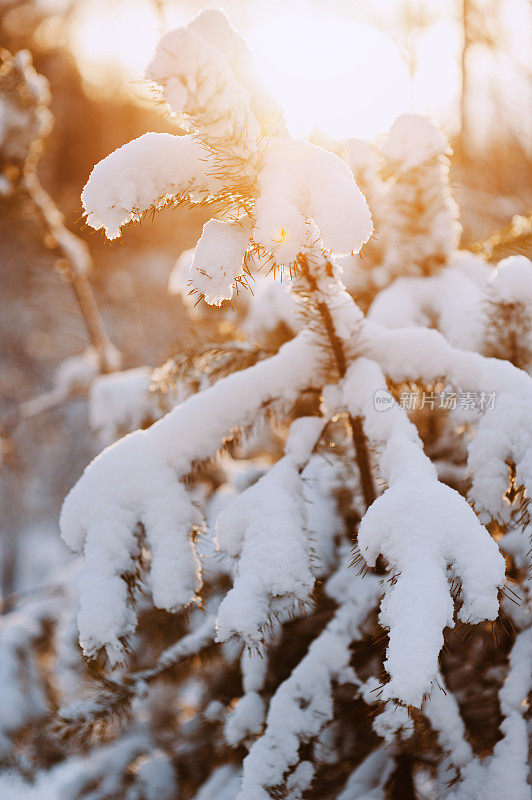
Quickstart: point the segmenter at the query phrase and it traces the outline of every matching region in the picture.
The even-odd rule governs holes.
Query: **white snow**
[[[516,487],[525,486],[529,493],[532,487],[532,424],[530,411],[532,400],[532,388],[528,388],[519,394],[502,393],[498,395],[496,405],[484,414],[478,426],[476,436],[469,445],[468,470],[472,482],[470,495],[478,512],[487,520],[494,518],[504,524],[510,522],[512,507],[503,499],[509,485],[509,472],[508,461],[512,461],[516,468]]]
[[[58,613],[58,599],[36,601],[28,604],[23,608],[0,618],[0,756],[7,756],[11,750],[12,744],[10,737],[25,725],[29,725],[34,719],[46,714],[48,710],[48,698],[37,665],[31,655],[31,649],[43,635],[46,623]]]
[[[158,44],[155,54],[147,69],[147,76],[164,87],[166,99],[173,111],[178,113],[183,112],[193,115],[198,107],[208,108],[210,114],[215,115],[240,104],[246,107],[249,103],[249,96],[239,85],[225,55],[217,48],[208,43],[203,36],[190,25],[176,29],[163,36]]]
[[[204,391],[189,398],[146,431],[136,431],[105,450],[93,461],[65,500],[60,519],[62,537],[72,549],[85,551],[85,569],[80,582],[80,636],[85,652],[92,655],[104,645],[112,662],[119,660],[122,651],[121,638],[132,633],[135,626],[135,613],[127,601],[127,587],[121,576],[134,570],[140,543],[136,534],[138,522],[143,524],[152,554],[151,581],[155,605],[171,610],[193,601],[200,585],[199,564],[189,533],[200,523],[198,512],[178,477],[186,475],[195,461],[212,456],[235,427],[252,423],[261,405],[273,397],[294,397],[301,388],[312,385],[316,378],[315,364],[317,356],[310,336],[302,334],[282,348],[277,355],[248,369],[226,377]]]
[[[453,800],[498,800],[503,797],[510,797],[514,800],[530,800],[529,767],[529,747],[527,725],[525,717],[528,707],[527,698],[532,686],[532,628],[528,627],[518,634],[511,650],[506,680],[499,693],[500,708],[504,717],[501,727],[502,738],[496,743],[491,755],[484,759],[474,756],[465,736],[465,730],[455,698],[451,693],[435,689],[424,707],[424,711],[439,737],[440,743],[447,755],[444,765],[448,769],[457,767],[461,769],[462,781],[445,796]]]
[[[377,295],[368,312],[367,318],[391,328],[415,326],[436,327],[453,346],[468,350],[476,350],[479,346],[479,333],[482,317],[482,303],[484,296],[482,289],[459,270],[450,266],[435,275],[422,278],[399,278]]]
[[[308,143],[285,138],[272,140],[264,158],[263,166],[258,177],[258,196],[255,206],[255,225],[253,235],[255,241],[274,253],[278,261],[285,264],[293,261],[306,244],[310,244],[307,217],[313,219],[318,227],[324,246],[338,253],[346,253],[359,250],[372,234],[371,216],[366,201],[358,189],[348,168],[338,157]]]
[[[483,393],[497,393],[495,406],[487,410],[481,420],[474,439],[469,444],[468,470],[472,478],[472,486],[469,494],[482,521],[487,523],[492,517],[507,522],[511,509],[504,497],[509,482],[508,460],[515,462],[517,473],[517,484],[532,488],[532,422],[529,411],[532,400],[532,382],[527,373],[500,359],[486,358],[476,353],[453,348],[438,331],[421,328],[405,328],[389,330],[368,320],[364,326],[367,355],[376,360],[388,376],[396,381],[420,379],[429,384],[443,375],[456,390]]]
[[[170,32],[161,39],[146,74],[162,88],[165,98],[173,111],[184,116],[184,122],[193,130],[199,130],[218,153],[227,181],[237,182],[244,176],[253,176],[260,153],[259,137],[286,135],[283,112],[257,77],[250,52],[243,38],[233,29],[224,13],[218,9],[204,9],[186,26]],[[231,153],[220,144],[229,138],[233,139]]]
[[[384,787],[393,769],[393,761],[388,752],[383,748],[379,748],[366,757],[361,763],[351,774],[343,791],[338,795],[338,800],[385,800]]]
[[[198,141],[189,136],[177,136],[165,133],[147,133],[124,145],[96,164],[82,193],[82,201],[88,225],[97,230],[103,228],[108,239],[118,238],[122,226],[134,220],[140,220],[146,211],[163,205],[171,198],[207,189],[206,167],[209,157]]]
[[[242,325],[243,330],[250,339],[260,341],[270,332],[274,331],[280,324],[292,331],[299,332],[303,326],[299,316],[297,307],[286,283],[265,278],[255,282],[248,312]]]
[[[240,777],[238,772],[234,766],[230,765],[224,765],[214,770],[211,775],[199,791],[193,800],[236,800],[240,784]]]
[[[384,708],[375,715],[372,724],[373,729],[377,735],[381,737],[389,745],[393,745],[399,740],[407,740],[414,734],[414,721],[410,716],[407,708],[389,700],[384,704]]]
[[[57,792],[59,797],[78,797],[87,792],[96,783],[101,796],[111,796],[121,791],[124,773],[132,761],[151,750],[151,742],[145,734],[134,732],[118,740],[94,749],[88,754],[74,758],[58,768],[56,774]]]
[[[236,706],[231,712],[225,723],[224,732],[225,739],[230,746],[235,747],[244,741],[247,737],[260,733],[263,725],[265,713],[265,705],[264,701],[257,692],[252,691],[244,694],[237,702]]]
[[[250,95],[250,107],[258,123],[263,136],[281,135],[286,133],[283,111],[278,103],[270,94],[258,76],[254,66],[252,54],[240,33],[234,29],[225,13],[217,8],[208,8],[202,10],[189,24],[190,28],[200,33],[206,41],[225,55],[238,81]]]
[[[174,767],[168,755],[162,752],[156,751],[140,761],[136,773],[136,782],[139,791],[144,800],[175,800],[178,791],[177,778]]]
[[[236,554],[235,541],[240,551],[237,563],[234,585],[220,604],[217,622],[217,638],[221,642],[236,634],[249,646],[260,647],[297,606],[307,601],[315,583],[310,564],[310,551],[306,528],[306,510],[303,494],[304,486],[300,470],[307,462],[323,427],[321,418],[299,418],[292,425],[286,448],[286,455],[261,478],[224,509],[217,523],[217,540],[220,548],[228,538],[232,556]]]
[[[453,603],[447,573],[448,565],[461,581],[463,604],[459,612],[460,619],[470,622],[496,618],[498,611],[498,589],[504,581],[505,564],[496,544],[479,522],[471,507],[457,492],[438,482],[435,468],[423,451],[423,447],[416,430],[404,411],[395,404],[384,412],[376,410],[373,401],[374,390],[386,391],[385,379],[375,362],[360,358],[348,370],[343,388],[344,402],[353,416],[363,415],[365,432],[372,446],[377,449],[380,470],[388,488],[370,507],[359,525],[358,546],[369,566],[373,566],[379,553],[383,554],[396,581],[387,588],[381,607],[380,621],[390,632],[385,666],[391,681],[384,686],[383,699],[396,698],[405,704],[420,707],[424,694],[429,692],[437,670],[437,658],[443,644],[443,628],[453,625]]]
[[[48,136],[53,126],[53,117],[48,108],[51,98],[49,83],[46,77],[36,72],[32,63],[32,56],[29,50],[23,49],[11,56],[4,50],[4,64],[3,81],[5,88],[0,99],[0,144],[4,164],[12,163],[21,167],[32,151],[37,141]],[[0,193],[8,197],[21,176],[20,170],[15,170],[13,176],[2,175]]]
[[[521,303],[528,305],[532,304],[532,262],[524,256],[511,256],[502,260],[498,264],[491,281],[492,297],[499,302],[510,303]]]
[[[444,134],[428,119],[415,115],[404,115],[396,120],[388,138],[382,148],[383,155],[388,159],[387,167],[392,176],[385,184],[383,199],[379,203],[379,224],[384,230],[382,264],[377,265],[375,285],[382,286],[398,277],[433,275],[451,263],[457,248],[461,230],[458,220],[459,210],[450,192],[449,173],[449,162],[444,153],[450,152]]]
[[[212,219],[204,225],[202,234],[196,247],[190,268],[190,285],[200,293],[208,304],[220,306],[223,302],[229,300],[233,297],[235,280],[243,275],[244,267],[244,256],[249,244],[250,232],[250,226],[244,222],[240,224],[233,224]]]
[[[226,720],[224,730],[225,739],[229,745],[234,747],[242,743],[249,737],[261,733],[266,709],[266,705],[260,694],[265,681],[268,662],[267,656],[244,647],[240,660],[244,693],[231,710]]]
[[[57,390],[67,396],[69,392],[78,389],[86,389],[92,382],[98,374],[101,367],[99,355],[94,348],[90,347],[83,354],[70,357],[62,361],[55,373],[55,386]]]
[[[395,171],[402,172],[413,168],[439,155],[447,155],[452,152],[444,134],[429,118],[416,114],[403,114],[395,120],[384,143],[381,147],[381,152],[390,163]]]
[[[529,770],[529,743],[527,725],[525,714],[528,709],[528,697],[532,687],[532,628],[529,627],[517,635],[510,656],[509,670],[505,683],[499,693],[500,706],[504,719],[501,725],[502,738],[495,746],[492,757],[487,765],[484,790],[485,800],[497,800],[504,796],[510,796],[516,800],[529,800],[531,792],[528,780]]]
[[[298,763],[298,751],[302,737],[312,739],[333,716],[333,704],[331,692],[332,681],[339,677],[349,663],[350,655],[349,644],[363,634],[360,629],[377,598],[379,590],[378,580],[374,576],[358,577],[349,568],[344,568],[336,581],[336,590],[342,592],[342,604],[326,627],[311,644],[307,654],[294,669],[289,678],[280,685],[270,702],[264,734],[255,742],[244,761],[242,785],[238,800],[246,800],[252,796],[255,800],[269,800],[270,793],[267,789],[281,783],[285,774]],[[313,773],[304,770],[293,779],[292,787],[297,798],[309,786]]]
[[[436,327],[454,347],[481,352],[486,343],[486,324],[486,300],[492,303],[517,303],[526,306],[532,304],[532,265],[526,257],[516,256],[503,260],[494,271],[479,257],[463,251],[455,254],[447,267],[434,275],[421,278],[399,278],[377,295],[368,312],[368,319],[391,328],[414,326]],[[519,330],[523,346],[527,346],[526,331]]]
[[[250,95],[237,78],[225,54],[210,42],[191,25],[173,30],[163,36],[158,45],[154,57],[148,67],[147,76],[163,88],[165,98],[173,112],[187,115],[194,126],[201,126],[203,134],[213,137],[225,137],[239,130],[244,133],[239,143],[248,151],[256,149],[259,132],[258,124],[250,108]],[[218,20],[223,19],[223,13],[217,12]]]
[[[100,376],[92,383],[89,398],[89,419],[91,427],[98,435],[103,445],[107,445],[114,441],[119,435],[136,429],[146,422],[155,420],[160,414],[155,394],[150,392],[151,370],[147,367],[138,367],[129,370]]]
[[[515,396],[528,392],[532,386],[531,380],[529,376],[509,363],[498,359],[486,358],[474,352],[469,352],[453,347],[437,330],[417,327],[407,327],[394,330],[390,330],[368,319],[363,326],[364,339],[366,343],[365,354],[379,363],[386,375],[396,382],[418,379],[429,384],[444,375],[450,383],[458,389],[480,392],[485,391],[508,392]]]
[[[471,747],[466,738],[465,726],[455,696],[446,688],[442,675],[438,674],[436,682],[423,707],[423,712],[433,728],[437,732],[440,744],[444,751],[450,755],[452,762],[457,768],[461,768],[470,763],[473,758],[473,753]]]

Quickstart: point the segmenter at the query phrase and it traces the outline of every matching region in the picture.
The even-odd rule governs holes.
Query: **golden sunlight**
[[[371,137],[388,126],[396,116],[408,107],[408,72],[395,45],[383,34],[367,25],[326,14],[310,7],[306,14],[281,14],[254,26],[246,33],[259,70],[266,83],[285,109],[289,126],[293,135],[304,136],[316,126],[332,137]]]
[[[265,82],[284,107],[290,129],[296,135],[305,136],[316,126],[330,137],[372,137],[387,128],[396,116],[409,109],[410,91],[408,71],[397,46],[388,36],[367,24],[325,13],[318,7],[310,6],[302,13],[285,13],[262,6],[261,13],[241,26],[254,54],[258,70]],[[92,89],[102,93],[121,90],[139,97],[145,96],[146,88],[141,81],[145,68],[163,28],[163,20],[152,3],[141,0],[95,0],[88,5],[79,6],[73,16],[70,28],[70,46],[80,65],[85,80]],[[184,22],[184,15],[170,7],[165,13],[164,27],[168,29]],[[427,81],[427,70],[424,64],[424,77]]]
[[[113,92],[120,88],[131,94],[143,94],[137,82],[143,78],[145,67],[151,57],[156,43],[162,32],[162,25],[151,3],[140,0],[91,0],[90,4],[78,4],[73,11],[69,33],[70,47],[79,64],[84,79],[89,87],[102,93]]]
[[[409,111],[432,114],[448,125],[456,119],[460,38],[456,22],[452,17],[445,20],[437,15],[416,40],[416,74],[410,74],[401,44],[393,38],[393,31],[347,15],[334,14],[317,4],[297,5],[284,12],[277,4],[258,2],[252,15],[243,6],[236,12],[232,7],[232,19],[248,40],[262,78],[282,104],[292,133],[297,136],[307,136],[315,127],[331,138],[357,137],[371,138],[385,130],[399,114]],[[93,0],[77,6],[72,16],[69,29],[70,45],[88,86],[99,93],[122,91],[139,98],[145,97],[148,89],[142,82],[145,67],[162,32],[186,22],[199,4],[190,2],[184,10],[168,2],[162,6],[148,0]]]

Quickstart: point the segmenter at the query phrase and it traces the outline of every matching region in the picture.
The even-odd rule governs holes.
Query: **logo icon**
[[[388,410],[393,406],[394,402],[393,397],[389,391],[382,389],[377,389],[374,393],[374,409],[380,412]]]

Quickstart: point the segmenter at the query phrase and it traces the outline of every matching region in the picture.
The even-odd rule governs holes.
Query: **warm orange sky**
[[[316,126],[335,139],[351,136],[370,138],[385,130],[397,115],[409,109],[434,115],[451,131],[456,121],[460,32],[453,16],[456,0],[418,0],[433,18],[430,26],[417,41],[419,69],[413,87],[392,28],[398,0],[374,0],[365,7],[383,20],[386,28],[378,30],[374,19],[355,17],[353,9],[365,6],[341,0],[326,3],[271,0],[222,0],[216,4],[225,8],[234,23],[248,40],[263,78],[283,105],[293,134],[305,136]],[[100,89],[118,78],[129,91],[142,91],[136,80],[141,77],[163,25],[152,0],[86,0],[74,14],[69,35],[87,81]],[[476,100],[480,114],[485,119],[489,92],[497,76],[504,76],[507,101],[524,117],[520,124],[532,125],[532,116],[520,83],[519,70],[503,53],[495,64],[493,57],[479,51],[473,54],[480,87]],[[504,31],[512,57],[526,64],[531,32],[530,9],[526,0],[503,0],[499,30]],[[201,8],[215,3],[171,0],[164,4],[164,24],[167,29],[185,22]]]

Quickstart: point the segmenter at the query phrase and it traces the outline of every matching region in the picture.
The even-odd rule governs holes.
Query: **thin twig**
[[[63,223],[63,217],[48,194],[41,185],[36,174],[32,172],[24,176],[23,185],[33,201],[36,209],[63,258],[58,267],[61,273],[71,285],[79,308],[85,323],[90,342],[99,357],[102,372],[111,372],[119,366],[121,355],[109,339],[88,278],[92,263],[88,249],[84,242],[65,227]]]
[[[28,400],[20,404],[6,415],[1,424],[0,433],[5,436],[12,432],[19,424],[32,419],[40,415],[57,409],[73,400],[86,397],[88,392],[88,387],[78,385],[70,387],[66,390],[62,387],[56,387],[49,391]]]

